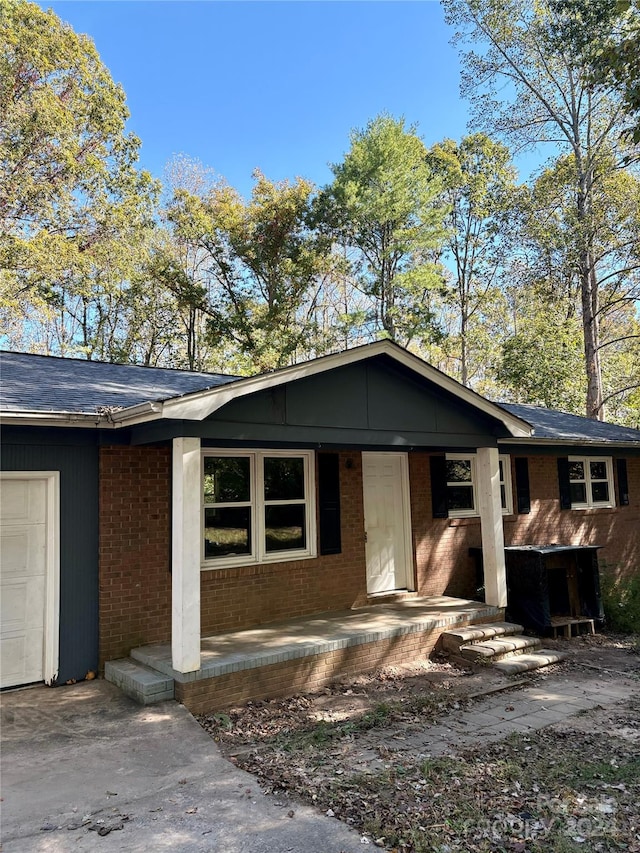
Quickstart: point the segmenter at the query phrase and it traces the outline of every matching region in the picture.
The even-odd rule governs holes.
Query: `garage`
[[[0,686],[5,688],[45,681],[50,684],[56,679],[58,667],[59,591],[59,543],[58,528],[59,476],[57,472],[21,472],[3,472],[0,476],[0,581],[1,585]]]

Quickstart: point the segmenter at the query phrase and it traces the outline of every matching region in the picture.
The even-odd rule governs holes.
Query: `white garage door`
[[[0,662],[0,687],[7,687],[54,679],[57,668],[58,585],[57,580],[57,473],[30,474],[2,473],[0,483],[0,569],[1,585]]]

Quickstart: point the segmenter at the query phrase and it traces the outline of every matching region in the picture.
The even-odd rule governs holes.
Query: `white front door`
[[[0,643],[0,687],[8,687],[52,679],[56,676],[58,647],[57,634],[58,613],[57,554],[57,474],[33,474],[20,472],[0,475],[0,584],[1,606]]]
[[[369,594],[409,588],[411,581],[411,535],[408,481],[408,465],[406,453],[362,453],[367,577],[367,590]]]

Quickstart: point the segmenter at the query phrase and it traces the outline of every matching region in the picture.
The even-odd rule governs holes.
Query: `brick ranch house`
[[[602,546],[598,558],[625,571],[637,570],[640,547],[640,432],[537,407],[491,403],[396,345],[384,341],[250,378],[12,353],[2,353],[2,682],[3,687],[44,681],[53,684],[81,678],[140,647],[166,644],[178,695],[186,704],[201,666],[201,640],[261,626],[384,603],[400,596],[478,598],[476,564],[469,549],[482,549],[486,606],[503,609],[507,603],[504,545],[561,543]],[[366,667],[374,658],[363,658],[348,665]],[[418,654],[406,644],[397,655]],[[283,683],[299,684],[285,671]]]

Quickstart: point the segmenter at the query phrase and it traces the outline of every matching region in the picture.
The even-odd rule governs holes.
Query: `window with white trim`
[[[611,457],[569,457],[568,462],[570,495],[572,508],[609,507],[615,506],[615,501],[613,483],[613,469]]]
[[[446,455],[447,500],[448,512],[449,517],[474,517],[479,515],[476,491],[477,484],[476,461],[476,454],[452,453]],[[511,514],[513,509],[510,459],[509,455],[499,455],[501,503],[503,514]]]
[[[202,478],[203,512],[202,560],[205,567],[209,568],[312,557],[316,555],[314,451],[244,451],[206,450],[203,454],[203,473]]]

